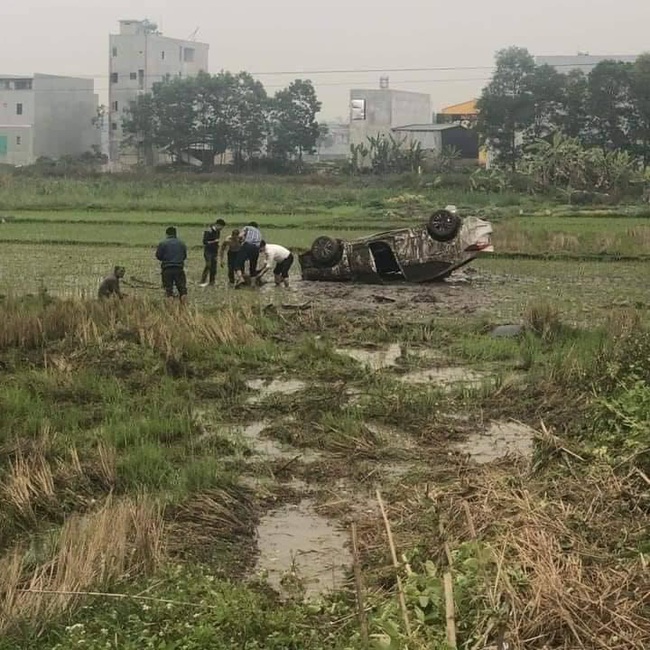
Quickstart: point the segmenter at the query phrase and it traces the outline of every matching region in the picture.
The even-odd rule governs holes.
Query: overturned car
[[[389,231],[350,241],[321,236],[314,241],[310,250],[299,257],[303,280],[318,281],[354,281],[370,283],[379,283],[391,281],[403,281],[420,283],[441,280],[449,276],[452,272],[473,260],[482,252],[494,251],[491,242],[492,227],[490,223],[475,216],[460,217],[453,206],[434,212],[423,225]]]

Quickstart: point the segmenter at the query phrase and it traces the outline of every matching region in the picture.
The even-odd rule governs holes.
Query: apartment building
[[[154,84],[169,78],[194,76],[200,72],[208,70],[209,45],[191,40],[168,38],[158,31],[156,25],[146,20],[120,20],[119,25],[119,33],[109,35],[109,96],[108,117],[109,139],[109,156],[112,163],[132,164],[138,161],[138,152],[124,147],[122,124],[125,114],[138,97],[151,91]]]
[[[87,79],[41,74],[35,74],[30,76],[0,75],[0,164],[29,165],[40,157],[58,158],[68,155],[77,155],[91,151],[94,146],[99,144],[99,132],[94,123],[97,112],[97,98],[94,92],[94,81]]]
[[[350,94],[350,131],[349,142],[354,145],[366,144],[369,137],[389,134],[393,128],[407,124],[424,123],[432,123],[431,99],[428,94],[419,93],[397,90],[393,90],[388,87],[388,79],[384,76],[380,82],[380,89],[351,89]]]

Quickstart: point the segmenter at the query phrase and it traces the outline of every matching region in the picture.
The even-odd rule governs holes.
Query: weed
[[[547,302],[537,302],[528,305],[524,314],[524,322],[526,327],[539,336],[545,341],[550,341],[557,337],[561,330],[562,326],[559,311],[555,306]]]

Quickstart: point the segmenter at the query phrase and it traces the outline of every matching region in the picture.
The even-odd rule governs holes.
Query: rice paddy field
[[[340,181],[329,179],[193,179],[184,177],[51,179],[0,176],[0,650],[134,649],[495,650],[644,650],[650,646],[650,213],[643,204],[579,210],[535,196],[457,194],[424,186],[405,188],[394,181]],[[417,222],[432,207],[450,204],[493,221],[495,250],[443,283],[423,286],[303,283],[296,268],[289,289],[230,290],[220,269],[216,289],[198,288],[203,262],[199,238],[205,224],[221,216],[230,229],[256,219],[268,241],[304,251],[320,233],[350,238]],[[153,250],[167,225],[176,225],[189,247],[190,302],[186,309],[163,300]],[[97,301],[97,285],[116,263],[127,267],[124,301]]]

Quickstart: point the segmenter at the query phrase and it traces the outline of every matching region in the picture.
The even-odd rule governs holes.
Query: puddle
[[[364,426],[384,443],[386,447],[397,449],[413,449],[415,445],[413,440],[409,434],[394,427],[382,423],[372,422],[365,422]]]
[[[233,428],[233,434],[242,436],[247,444],[256,454],[268,457],[270,459],[285,459],[290,460],[294,458],[298,461],[307,463],[316,461],[320,459],[322,455],[318,452],[307,449],[300,449],[284,445],[273,439],[264,437],[261,434],[268,425],[266,422],[260,421],[251,424],[243,428]]]
[[[265,422],[255,422],[241,429],[235,429],[234,433],[242,436],[247,444],[255,453],[267,456],[271,458],[285,458],[288,454],[278,442],[269,438],[262,437],[260,433],[269,425]]]
[[[508,455],[517,455],[529,458],[533,452],[533,444],[535,433],[531,428],[525,425],[513,422],[493,422],[485,433],[472,433],[467,440],[457,446],[458,450],[469,455],[474,462],[481,464],[488,463],[502,458]]]
[[[343,348],[335,350],[337,353],[348,356],[361,364],[366,366],[374,371],[389,367],[394,367],[401,355],[401,346],[398,344],[392,344],[387,348],[376,350],[357,348]]]
[[[274,394],[290,395],[303,390],[306,386],[305,382],[298,380],[272,380],[257,379],[246,381],[246,386],[257,393],[246,400],[249,404],[258,403],[267,397]]]
[[[414,371],[398,377],[402,383],[418,384],[435,383],[450,388],[457,384],[461,384],[474,387],[480,386],[487,377],[486,375],[463,367],[441,367],[424,370]]]
[[[260,554],[256,566],[256,572],[266,572],[269,584],[280,593],[288,593],[287,586],[295,580],[303,587],[305,599],[313,599],[328,592],[341,588],[346,581],[345,574],[346,569],[351,563],[351,557],[347,545],[347,535],[334,527],[330,521],[315,511],[313,501],[306,499],[297,505],[287,505],[263,517],[258,527],[258,546]]]

